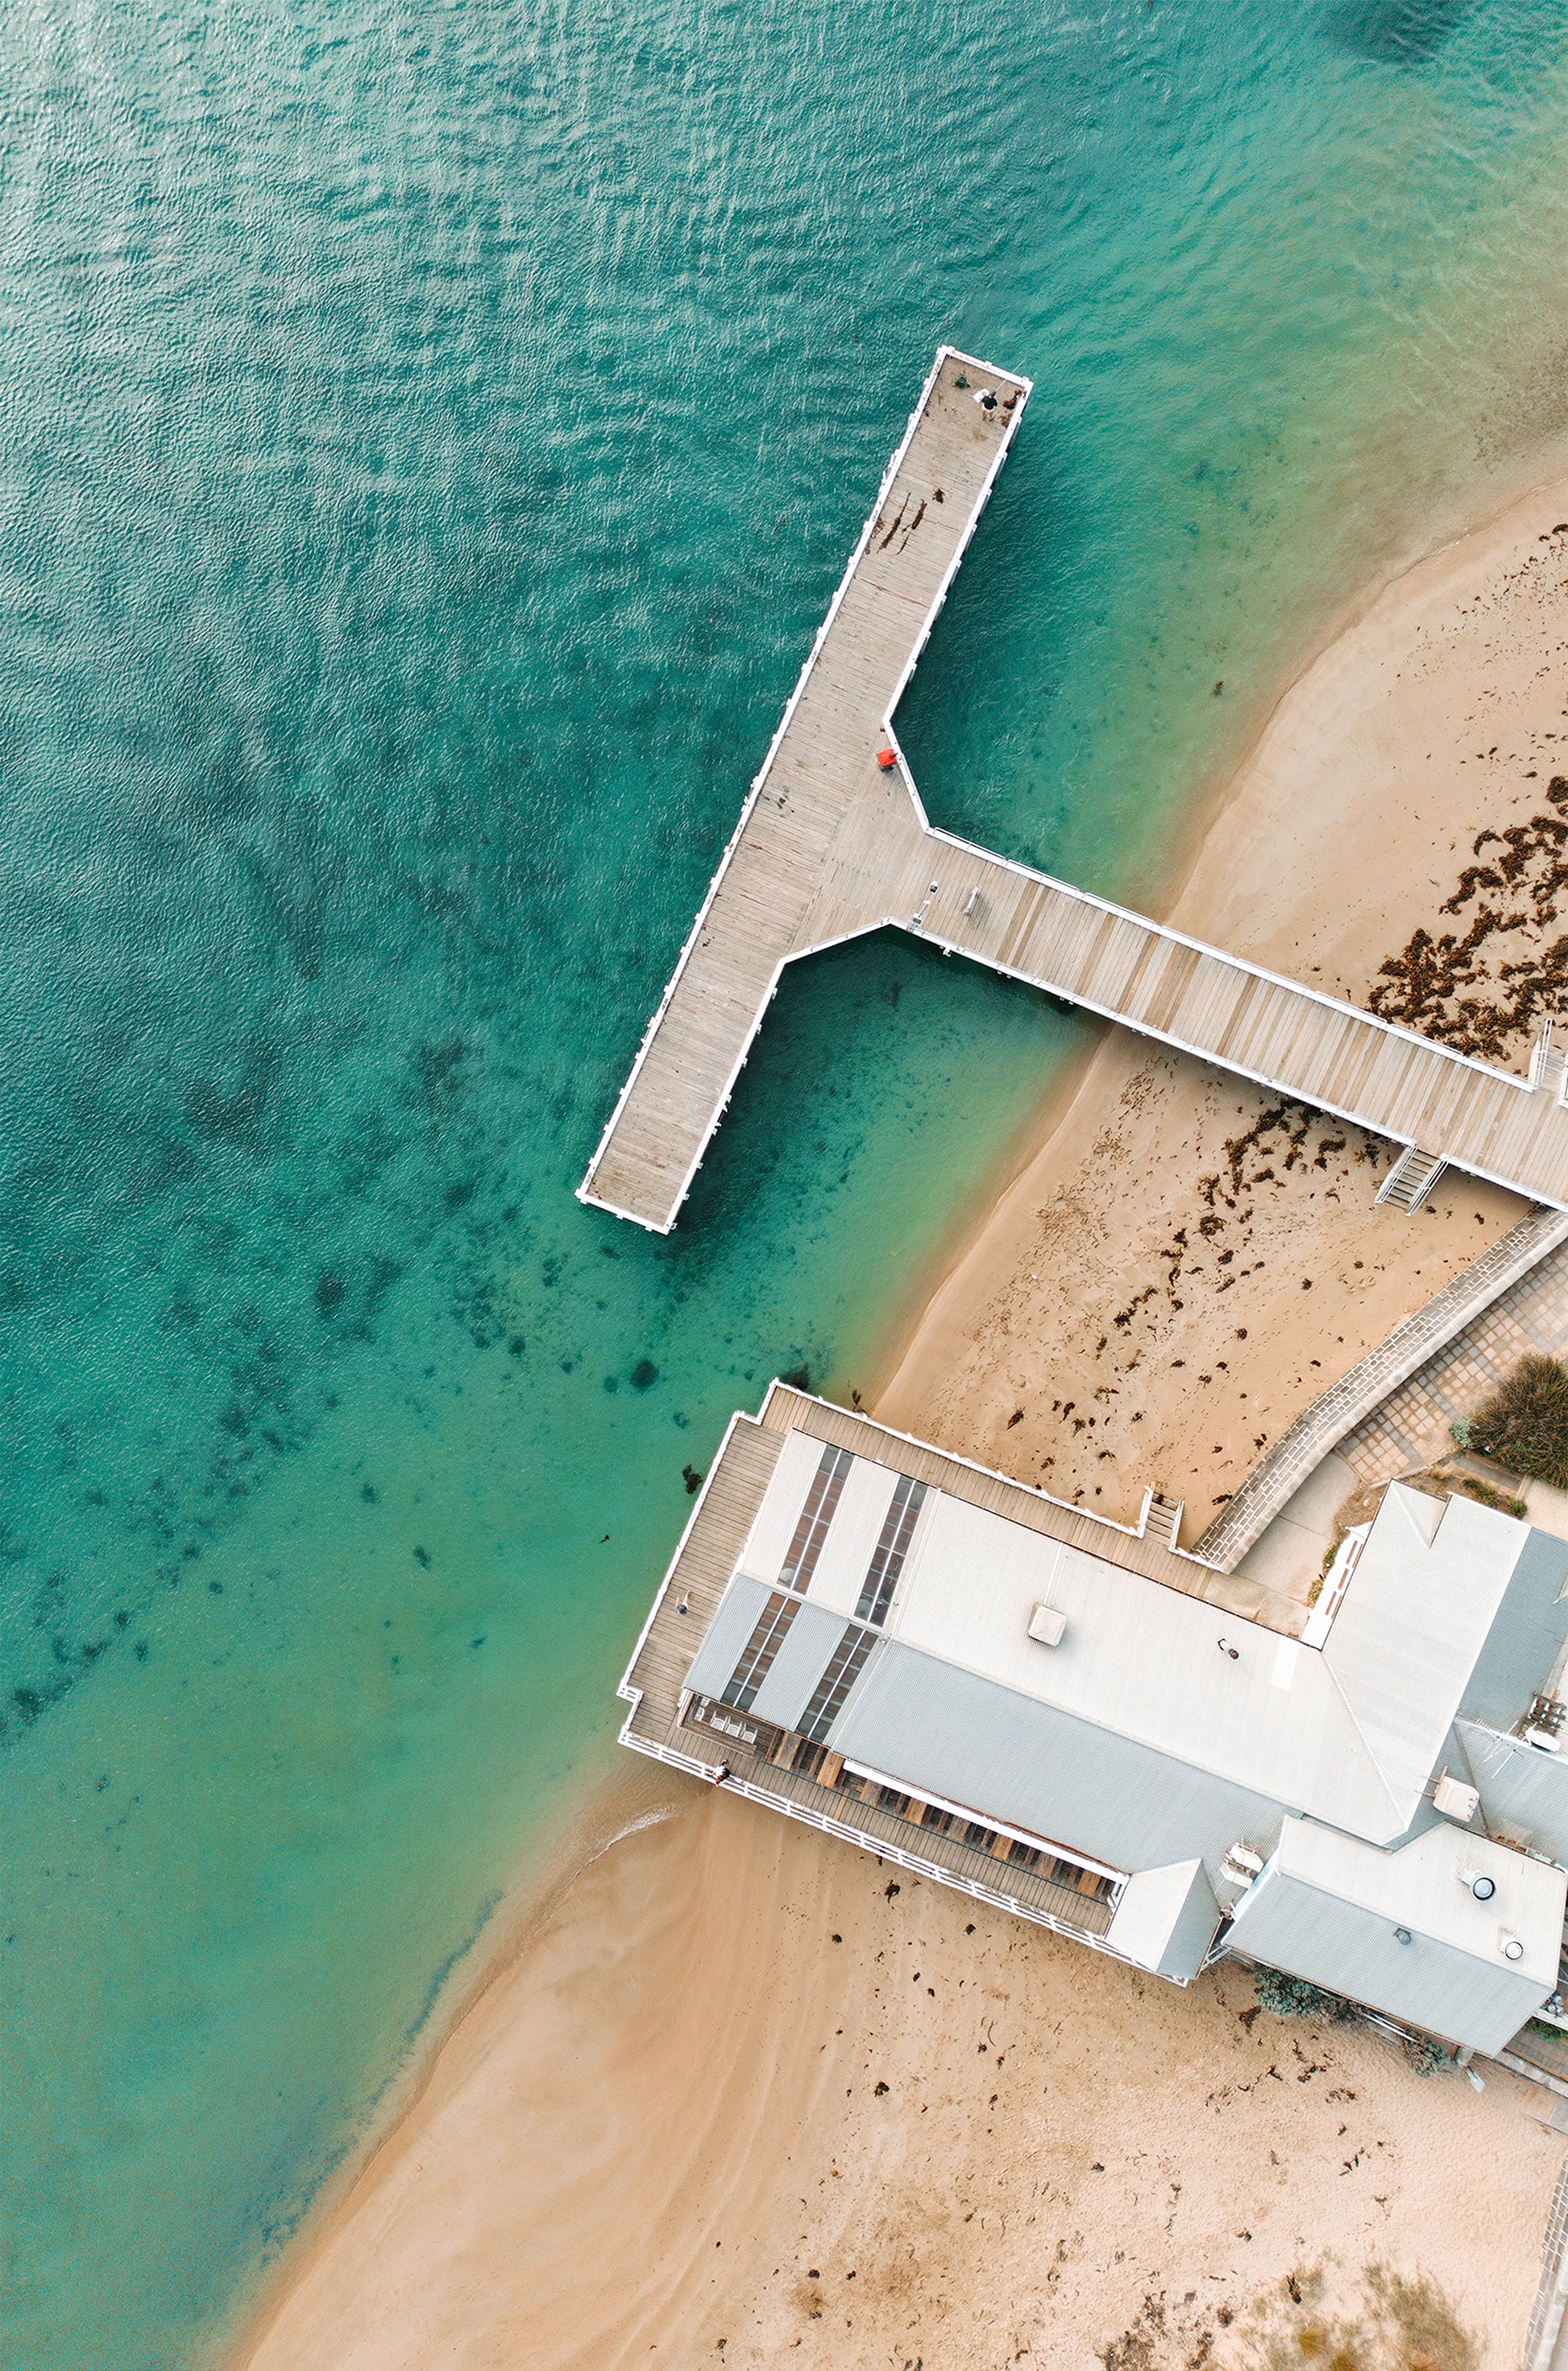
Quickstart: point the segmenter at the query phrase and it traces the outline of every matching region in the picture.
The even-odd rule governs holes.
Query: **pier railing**
[[[894,732],[893,715],[1022,418],[1031,382],[943,348],[934,367],[580,1189],[581,1198],[662,1233],[672,1228],[788,964],[882,927],[894,926],[1188,1055],[1397,1142],[1410,1156],[1400,1170],[1429,1181],[1446,1162],[1559,1208],[1568,1208],[1568,1073],[1542,1044],[1526,1079],[930,827]]]

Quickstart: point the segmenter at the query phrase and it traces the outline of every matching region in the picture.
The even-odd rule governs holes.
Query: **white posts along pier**
[[[930,827],[898,746],[891,721],[1017,430],[1032,382],[941,347],[698,918],[579,1192],[580,1198],[662,1233],[672,1228],[787,962],[884,926],[900,927],[1109,1019],[1407,1146],[1384,1190],[1412,1208],[1449,1162],[1558,1208],[1568,1208],[1568,1072],[1544,1033],[1527,1080],[1481,1063]]]

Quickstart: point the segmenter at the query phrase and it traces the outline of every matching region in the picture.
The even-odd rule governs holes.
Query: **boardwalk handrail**
[[[1541,1045],[1525,1078],[1347,1001],[931,826],[892,721],[1012,441],[1032,382],[942,346],[924,386],[578,1192],[580,1199],[662,1233],[674,1226],[788,963],[883,927],[900,928],[1265,1088],[1558,1209],[1568,1208],[1568,1070],[1559,1079]],[[930,911],[940,871],[958,863],[981,874],[962,916]],[[992,410],[976,420],[959,393],[969,369],[997,383],[975,392]],[[889,548],[917,493],[921,500],[894,552]],[[803,714],[801,702],[822,669],[822,694]],[[903,486],[888,535],[872,543]]]
[[[1022,398],[1001,433],[981,498],[963,534],[959,546],[921,622],[920,630],[886,708],[885,724],[889,728],[971,538],[979,515],[1005,460],[1034,382],[1023,375],[1002,372],[945,342],[940,346],[902,437],[885,468],[877,493],[765,755],[658,1005],[646,1028],[636,1057],[576,1194],[578,1198],[646,1225],[639,1214],[601,1199],[593,1193],[593,1181],[682,977],[769,774],[869,544],[874,527],[915,437],[944,364],[951,359],[986,375],[1006,378],[1020,388]],[[703,1141],[682,1181],[675,1209],[683,1202],[750,1047],[747,1036]]]

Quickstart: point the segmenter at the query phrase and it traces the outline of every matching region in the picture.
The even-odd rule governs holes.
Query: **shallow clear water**
[[[42,2371],[150,2371],[208,2361],[325,2174],[342,2157],[552,1807],[604,1759],[621,1662],[727,1414],[783,1369],[844,1388],[1074,1036],[1038,1000],[906,945],[879,941],[810,966],[781,995],[678,1233],[660,1243],[575,1205],[579,1176],[939,338],[1032,372],[1039,392],[903,719],[931,813],[1104,890],[1156,887],[1194,804],[1254,728],[1296,658],[1368,578],[1559,457],[1568,77],[1557,8],[1447,0],[1130,0],[1130,6],[607,5],[51,9],[22,0],[1,32],[0,284],[10,338],[0,437],[3,1147],[5,1819],[3,2212],[18,2245],[3,2314],[10,2358]]]

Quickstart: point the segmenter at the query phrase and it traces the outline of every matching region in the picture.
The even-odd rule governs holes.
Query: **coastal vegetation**
[[[1482,1505],[1506,1513],[1522,1520],[1528,1512],[1527,1503],[1524,1499],[1500,1490],[1475,1475],[1462,1475],[1452,1480],[1452,1486]]]
[[[1261,2006],[1278,2018],[1295,2017],[1340,2023],[1353,2021],[1358,2013],[1355,2004],[1339,1995],[1276,1970],[1260,1966],[1256,1972],[1256,1994]]]
[[[1538,1478],[1558,1487],[1568,1487],[1568,1371],[1559,1360],[1543,1354],[1531,1354],[1521,1360],[1470,1420],[1454,1425],[1453,1431],[1461,1444],[1515,1473]],[[1522,1502],[1511,1501],[1508,1510],[1523,1512]]]

